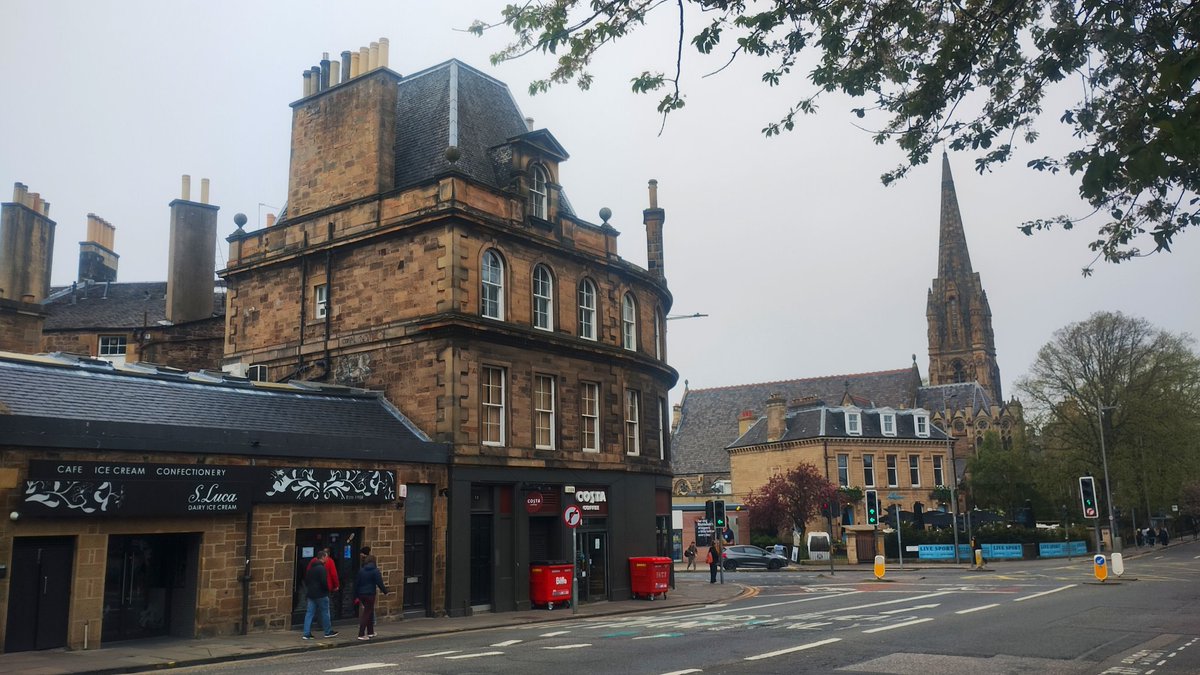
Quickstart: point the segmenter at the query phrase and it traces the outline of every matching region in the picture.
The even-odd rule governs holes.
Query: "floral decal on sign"
[[[391,471],[311,469],[279,469],[271,472],[271,486],[266,493],[267,496],[290,495],[298,500],[313,501],[353,501],[365,498],[395,499],[395,477]]]
[[[58,509],[58,508],[79,510],[83,513],[109,512],[118,510],[125,496],[123,488],[115,487],[113,483],[107,481],[99,483],[76,481],[35,481],[26,481],[26,502],[39,502],[47,508]]]

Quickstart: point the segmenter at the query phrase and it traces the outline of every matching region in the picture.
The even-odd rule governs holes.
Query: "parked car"
[[[783,555],[773,553],[756,546],[748,545],[733,545],[725,548],[723,555],[723,565],[725,569],[731,571],[741,567],[761,567],[770,570],[777,570],[789,564],[789,560]]]

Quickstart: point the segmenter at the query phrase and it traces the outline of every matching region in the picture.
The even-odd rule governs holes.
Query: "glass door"
[[[169,634],[171,626],[171,598],[177,588],[183,588],[186,582],[187,566],[187,535],[115,535],[109,537],[104,595],[102,638],[104,642],[155,637]]]

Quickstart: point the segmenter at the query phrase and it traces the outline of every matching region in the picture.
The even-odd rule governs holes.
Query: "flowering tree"
[[[757,529],[772,529],[778,532],[794,529],[803,535],[806,522],[820,514],[824,505],[831,505],[836,509],[841,500],[837,486],[827,480],[815,465],[802,463],[783,474],[777,474],[764,485],[751,491],[745,501],[749,514],[751,526]]]

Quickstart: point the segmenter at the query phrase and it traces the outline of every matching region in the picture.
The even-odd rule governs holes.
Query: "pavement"
[[[336,638],[301,641],[299,630],[273,631],[198,639],[169,637],[111,643],[98,649],[80,650],[57,649],[0,654],[0,673],[20,673],[34,675],[131,673],[300,653],[320,649],[349,648],[363,643],[357,640],[357,621],[344,621],[333,624],[340,633]],[[467,617],[388,619],[377,623],[378,635],[372,642],[401,640],[427,636],[547,622],[616,615],[728,602],[752,590],[737,582],[738,572],[726,573],[724,584],[707,584],[707,566],[701,561],[689,572],[683,562],[675,563],[676,585],[665,597],[654,600],[634,599],[582,603],[574,613],[571,608],[541,609],[500,613],[484,612]],[[910,562],[901,569],[889,560],[888,573],[892,578],[929,569],[973,569],[969,564]],[[872,581],[871,565],[847,565],[838,562],[834,571],[854,581]],[[823,574],[830,572],[828,563],[807,563],[786,567],[784,572]],[[1124,556],[1128,559],[1156,551],[1151,549],[1127,549]]]

